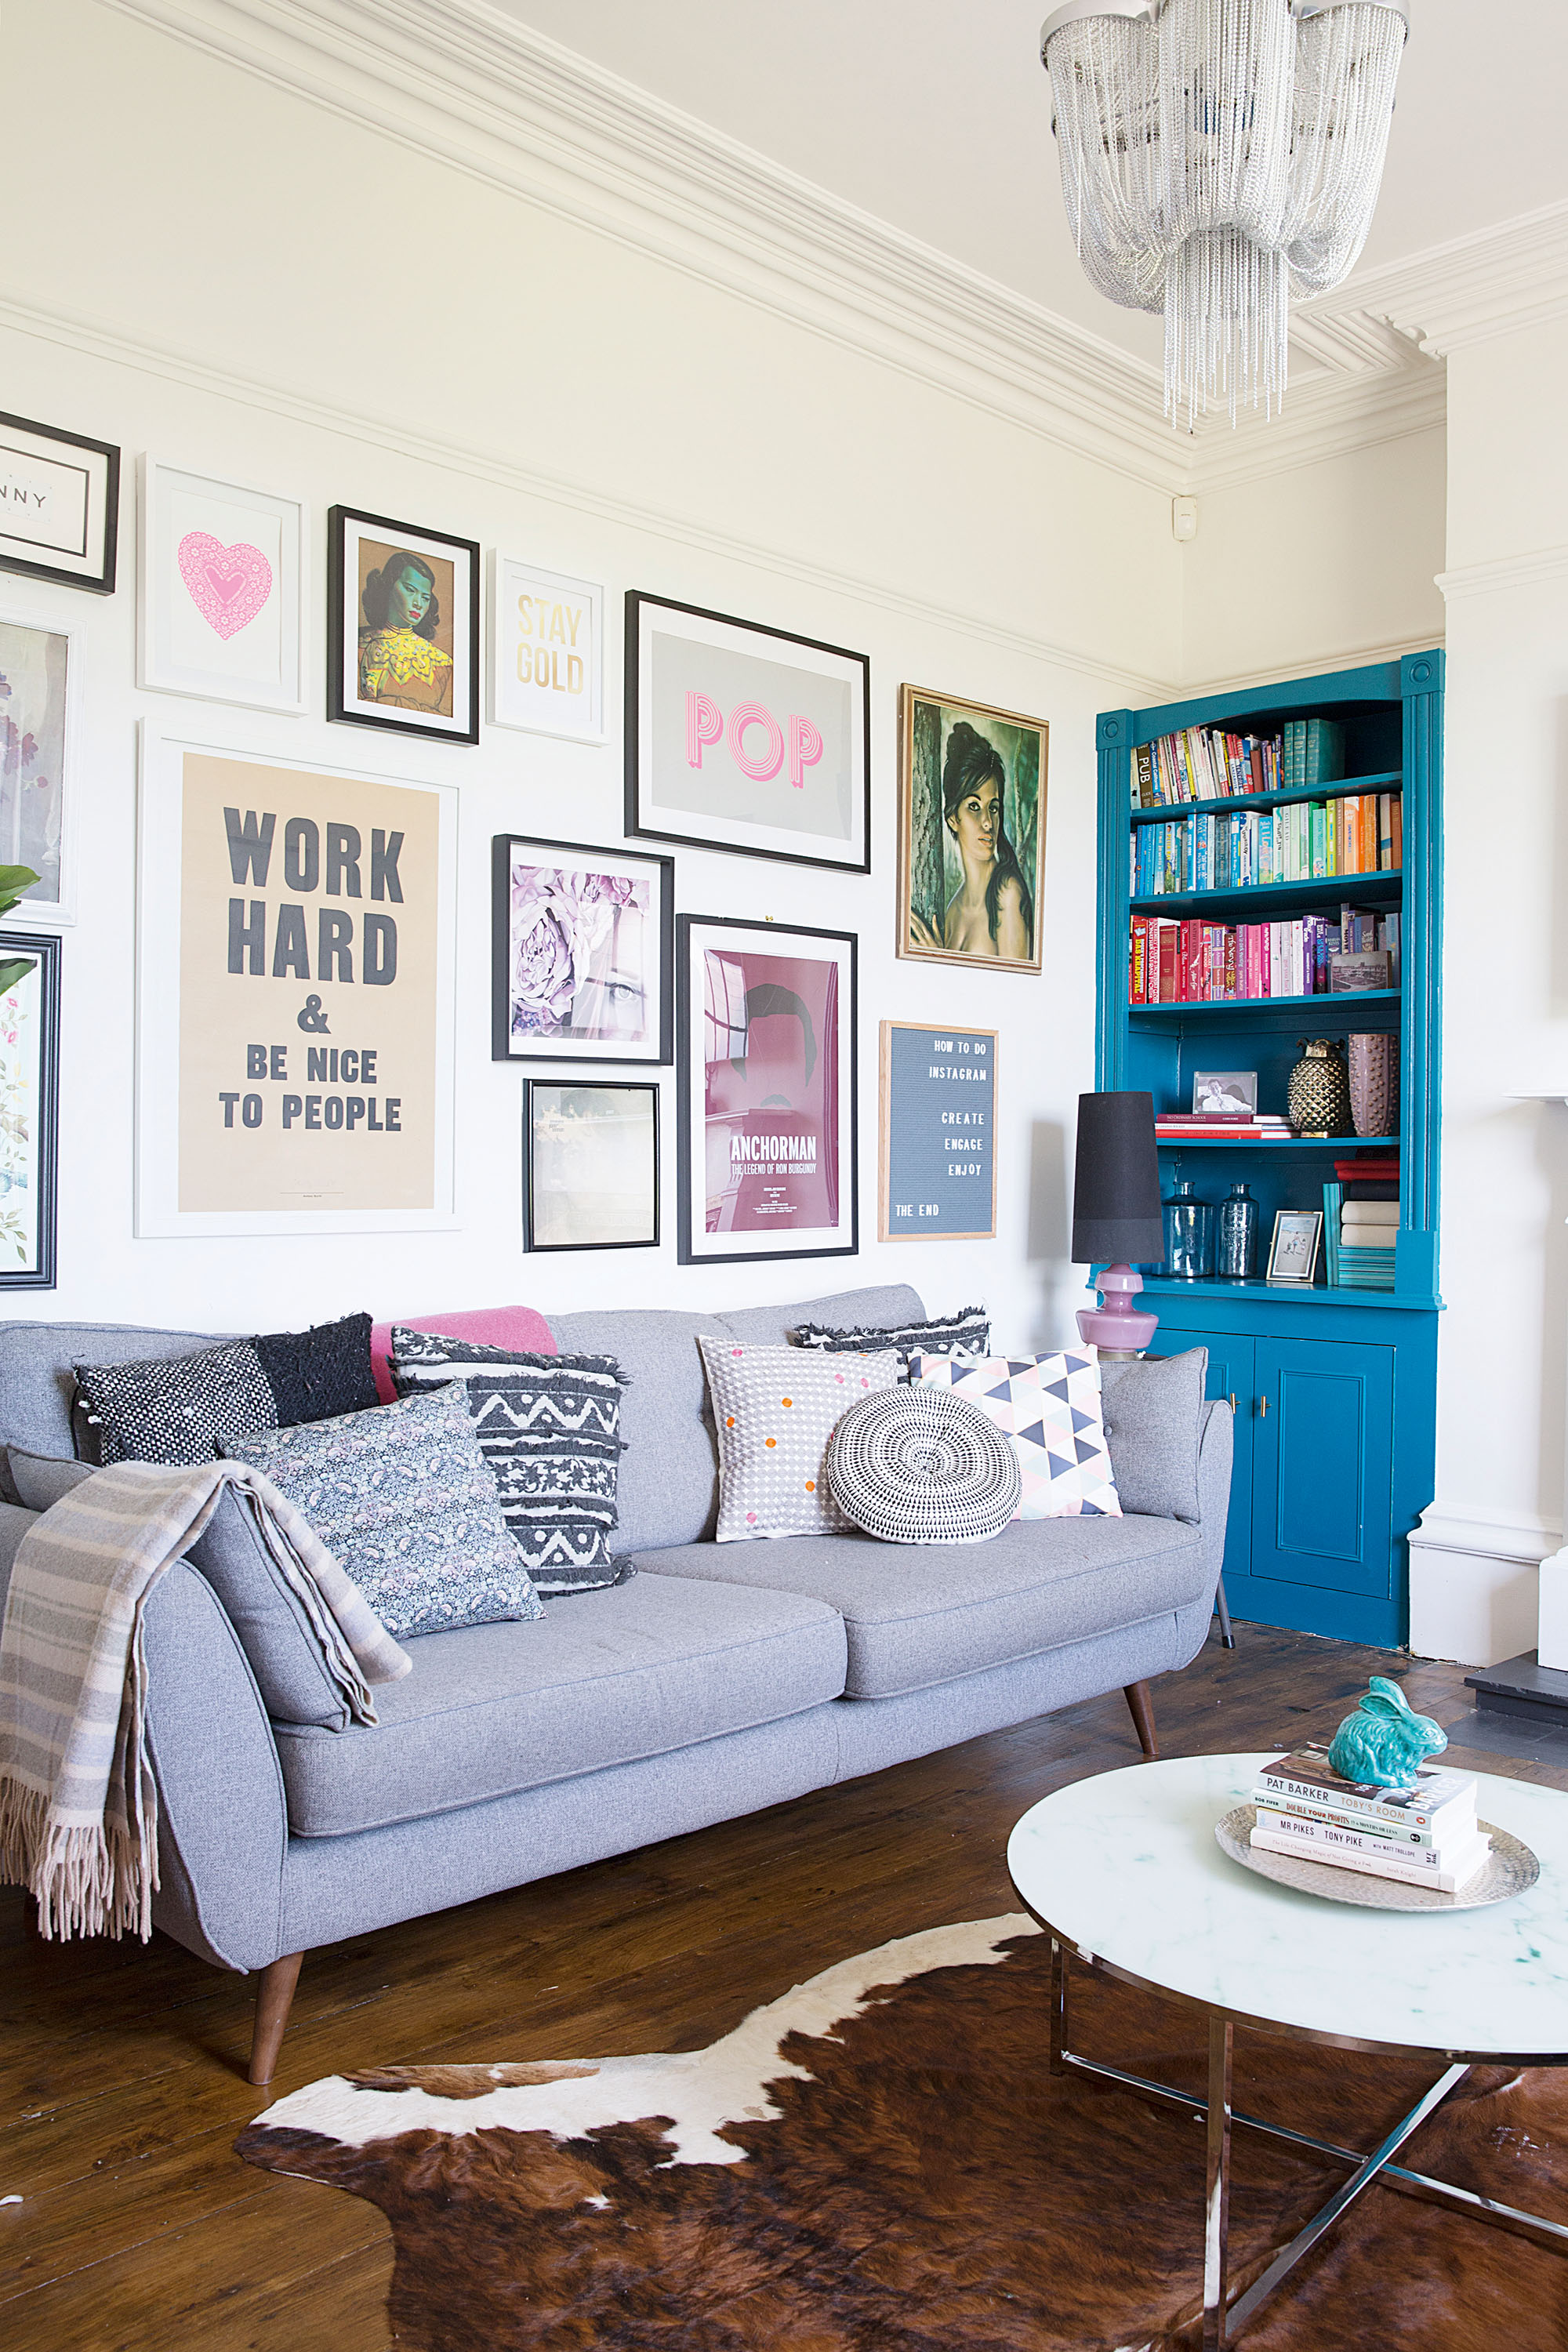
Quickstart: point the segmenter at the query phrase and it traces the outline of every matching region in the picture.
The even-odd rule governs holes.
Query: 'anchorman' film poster
[[[144,753],[142,807],[137,1230],[141,1234],[405,1230],[453,1224],[451,996],[456,789],[268,761],[149,734]]]
[[[855,940],[847,935],[697,917],[680,918],[681,1053],[680,1255],[686,1263],[845,1254],[857,1247],[855,1163]]]

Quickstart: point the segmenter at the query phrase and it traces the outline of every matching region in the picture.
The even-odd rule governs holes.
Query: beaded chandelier
[[[1233,425],[1239,400],[1274,411],[1286,387],[1289,295],[1321,292],[1342,282],[1361,254],[1379,192],[1408,15],[1401,0],[1073,0],[1045,20],[1041,57],[1051,77],[1064,198],[1082,265],[1096,289],[1121,306],[1164,313],[1165,414],[1192,426],[1212,401],[1227,401]]]

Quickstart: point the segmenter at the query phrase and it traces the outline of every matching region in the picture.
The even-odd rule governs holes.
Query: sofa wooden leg
[[[303,1956],[298,1952],[277,1958],[261,1971],[257,1985],[255,2021],[247,2080],[256,2086],[265,2086],[271,2082],[288,2021]]]
[[[1158,1760],[1158,1750],[1152,1706],[1147,1681],[1141,1680],[1124,1686],[1124,1694],[1140,1741],[1145,1760]]]

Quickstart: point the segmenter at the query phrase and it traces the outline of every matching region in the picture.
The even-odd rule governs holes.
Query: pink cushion
[[[395,1318],[397,1324],[403,1328],[523,1352],[552,1355],[558,1351],[546,1319],[533,1308],[514,1305],[501,1307]],[[372,1362],[378,1394],[384,1402],[392,1402],[396,1396],[388,1364],[393,1325],[390,1321],[373,1324],[371,1338]]]

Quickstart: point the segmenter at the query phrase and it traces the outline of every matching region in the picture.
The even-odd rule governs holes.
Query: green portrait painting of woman
[[[446,717],[453,711],[454,668],[450,647],[453,564],[401,549],[389,549],[362,539],[359,546],[362,625],[358,633],[358,690],[362,699],[392,708]]]
[[[1038,972],[1041,961],[1040,898],[1043,872],[1047,728],[1045,722],[949,699],[905,685],[901,691],[900,877],[897,947],[899,955]]]

